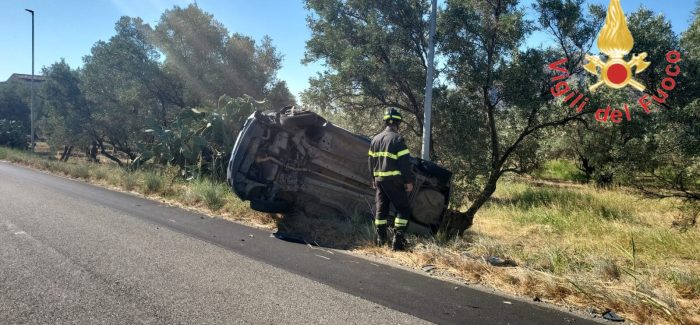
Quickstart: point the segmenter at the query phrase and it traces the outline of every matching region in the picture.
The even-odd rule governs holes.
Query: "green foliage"
[[[534,171],[533,175],[540,179],[560,181],[583,182],[587,181],[586,175],[580,170],[577,167],[574,163],[566,160],[552,160],[547,162],[538,169]]]
[[[184,87],[184,99],[187,106],[192,107],[213,105],[220,96],[227,95],[234,97],[246,95],[259,99],[271,98],[271,105],[294,105],[294,100],[284,83],[277,80],[276,75],[281,66],[281,56],[274,47],[270,38],[266,36],[259,44],[250,37],[236,33],[232,34],[210,14],[201,10],[195,3],[184,8],[176,7],[163,13],[152,34],[153,41],[166,56],[165,67],[181,77]]]
[[[456,189],[452,198],[455,203],[462,202],[465,196],[474,199],[480,192],[484,185],[486,175],[488,175],[489,163],[488,127],[484,122],[486,117],[483,111],[479,109],[472,94],[472,99],[467,99],[467,94],[458,93],[454,91],[442,90],[435,99],[435,125],[433,130],[434,142],[434,153],[435,159],[457,173],[455,185]]]
[[[80,164],[76,165],[68,165],[68,174],[73,177],[85,179],[88,179],[90,175],[90,170],[88,166]]]
[[[212,109],[192,109],[182,111],[171,125],[167,128],[151,121],[151,128],[145,132],[152,136],[152,140],[138,144],[141,153],[134,161],[132,166],[137,167],[152,159],[159,164],[177,166],[181,168],[184,176],[198,176],[203,173],[210,174],[217,179],[223,179],[226,175],[226,168],[229,156],[235,142],[236,134],[234,130],[238,130],[248,116],[255,111],[255,101],[250,98],[232,98],[224,96],[219,101],[219,107]]]
[[[628,15],[628,25],[634,37],[634,47],[631,53],[638,53],[645,52],[648,54],[647,61],[652,63],[643,73],[634,77],[639,79],[646,85],[648,89],[655,90],[659,87],[661,80],[666,77],[665,69],[668,64],[666,60],[667,51],[679,49],[679,39],[672,29],[672,24],[663,13],[656,13],[647,8],[642,7]],[[674,98],[669,98],[669,100],[674,100]]]
[[[592,116],[585,117],[572,127],[550,135],[557,140],[551,141],[546,156],[573,160],[588,180],[594,180],[601,185],[621,184],[639,187],[649,194],[661,197],[668,196],[679,196],[694,201],[700,197],[698,183],[700,179],[700,132],[697,123],[699,119],[700,97],[693,85],[699,85],[698,76],[687,72],[700,67],[700,53],[695,45],[700,39],[692,26],[680,39],[673,31],[670,21],[662,14],[655,13],[644,7],[628,15],[628,23],[635,39],[634,53],[645,52],[649,54],[650,67],[635,78],[640,79],[653,95],[666,75],[666,54],[669,50],[681,48],[683,59],[680,64],[682,75],[675,78],[678,85],[664,104],[653,107],[650,114],[645,113],[636,103],[640,95],[637,91],[601,89],[595,93],[601,102],[614,108],[622,108],[625,103],[630,105],[632,120],[618,124],[602,124],[594,120]],[[698,26],[697,16],[693,26]]]
[[[42,129],[52,147],[57,148],[67,145],[85,146],[93,140],[93,130],[95,129],[93,113],[80,88],[80,71],[71,69],[63,59],[42,70],[46,79],[40,92],[45,108],[41,123]]]
[[[310,80],[310,88],[302,95],[304,103],[323,112],[345,111],[349,114],[365,115],[379,111],[388,106],[402,108],[409,130],[417,136],[421,134],[423,114],[423,91],[425,83],[428,23],[427,16],[429,5],[427,0],[393,1],[372,1],[308,0],[304,3],[313,13],[307,20],[313,36],[308,41],[304,62],[323,61],[329,69]]]
[[[30,94],[29,88],[24,84],[16,82],[9,82],[5,83],[0,83],[0,118],[7,120],[19,122],[25,129],[27,134],[29,134],[30,114],[29,100]]]
[[[130,172],[124,172],[122,177],[121,180],[121,185],[124,190],[130,191],[135,189],[138,185],[138,179],[136,175],[134,173]]]
[[[98,180],[107,179],[109,176],[110,170],[102,166],[100,166],[91,169],[91,176]]]
[[[687,270],[683,271],[677,270],[672,270],[667,273],[667,278],[676,288],[683,298],[690,299],[694,299],[700,297],[700,274],[694,273]]]
[[[52,147],[74,146],[80,150],[89,147],[121,165],[128,162],[137,167],[155,156],[157,163],[172,164],[187,169],[188,173],[211,172],[222,178],[227,155],[243,117],[229,113],[231,98],[221,96],[248,97],[267,100],[258,103],[261,109],[277,108],[295,103],[294,97],[289,91],[285,82],[277,79],[276,75],[281,66],[281,56],[274,47],[270,38],[265,36],[260,43],[247,36],[229,33],[218,21],[195,5],[185,8],[175,7],[164,12],[156,27],[152,28],[140,18],[122,17],[115,24],[116,34],[107,41],[96,41],[89,55],[84,57],[84,68],[73,71],[62,59],[44,70],[47,80],[41,92],[47,107],[40,123]],[[0,113],[3,108],[3,94],[0,88]],[[227,102],[216,102],[220,97]],[[252,110],[242,111],[249,115]]]
[[[92,110],[90,123],[93,139],[104,149],[103,142],[107,143],[117,150],[125,154],[131,159],[136,157],[136,143],[140,140],[141,130],[145,129],[144,121],[149,118],[157,119],[163,124],[167,123],[165,112],[168,103],[163,101],[167,96],[157,92],[158,86],[151,83],[161,81],[163,73],[159,68],[159,55],[155,47],[150,43],[147,35],[148,27],[138,18],[122,17],[115,25],[116,34],[107,42],[99,41],[91,48],[91,54],[84,57],[84,66],[81,77],[81,87]],[[117,161],[121,164],[121,160],[115,157]]]
[[[0,146],[7,146],[13,148],[26,148],[28,145],[28,138],[26,135],[26,130],[24,126],[21,122],[13,120],[0,119]]]
[[[531,210],[541,207],[553,208],[557,210],[557,213],[551,214],[547,212],[539,214],[537,210],[532,213],[527,213],[522,216],[521,221],[528,222],[534,222],[546,224],[554,224],[558,226],[564,226],[567,222],[566,213],[585,212],[587,218],[598,218],[607,220],[630,219],[631,217],[627,210],[619,207],[620,203],[563,189],[535,188],[529,188],[524,191],[513,196],[512,204],[520,209]]]
[[[527,172],[538,166],[542,140],[550,129],[570,123],[591,110],[578,114],[573,110],[564,110],[550,97],[551,77],[545,66],[565,56],[569,60],[566,66],[574,74],[581,72],[580,65],[601,24],[603,13],[599,7],[591,7],[590,14],[584,14],[583,1],[539,0],[534,7],[539,16],[540,25],[536,25],[525,19],[525,11],[516,0],[501,1],[483,0],[454,0],[446,2],[438,17],[437,36],[438,55],[446,62],[435,78],[440,82],[433,91],[435,119],[432,158],[456,172],[457,201],[465,195],[473,200],[467,214],[472,217],[495,190],[498,179],[506,172]],[[422,130],[424,81],[426,72],[428,2],[419,0],[378,2],[326,0],[307,0],[306,5],[313,13],[308,22],[313,34],[307,44],[306,62],[322,60],[328,65],[326,71],[310,81],[311,87],[304,94],[304,101],[323,112],[341,113],[347,116],[369,116],[387,106],[395,106],[407,113],[406,126],[416,136],[407,136],[409,146],[416,143]],[[557,48],[527,48],[524,43],[530,33],[535,29],[555,34]]]
[[[144,187],[146,193],[159,193],[163,191],[165,183],[164,178],[161,174],[154,172],[147,172],[143,174]]]
[[[217,211],[221,209],[226,202],[226,196],[229,195],[230,191],[225,184],[212,182],[210,179],[201,179],[192,183],[192,189],[197,200],[203,202],[207,207],[213,211]]]

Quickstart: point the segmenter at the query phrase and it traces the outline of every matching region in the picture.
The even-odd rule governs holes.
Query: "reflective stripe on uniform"
[[[385,177],[390,176],[401,175],[401,172],[397,170],[392,170],[394,171],[383,171],[385,172],[379,171],[374,171],[373,174],[376,177]]]
[[[399,120],[401,120],[401,116],[393,115],[384,115],[384,120],[387,120],[391,118]]]
[[[375,219],[375,225],[385,225],[387,224],[387,220],[385,220]]]
[[[402,219],[398,217],[396,217],[394,221],[395,228],[396,227],[403,227],[407,226],[408,222],[408,220],[406,219]]]
[[[375,152],[369,151],[368,154],[369,156],[374,157],[385,157],[393,159],[398,159],[398,155],[390,153],[391,152]]]
[[[404,155],[406,155],[410,153],[408,149],[407,149],[400,151],[396,154],[391,153],[386,151],[382,152],[377,152],[369,151],[368,154],[371,157],[375,157],[373,158],[380,157],[385,157],[390,158],[395,160]]]

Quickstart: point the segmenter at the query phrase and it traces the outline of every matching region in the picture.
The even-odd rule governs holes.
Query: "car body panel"
[[[367,137],[355,134],[333,124],[314,112],[298,110],[293,107],[286,107],[277,112],[256,112],[249,117],[240,131],[229,162],[227,178],[233,192],[243,200],[249,200],[253,209],[265,212],[282,212],[301,211],[310,216],[321,218],[361,215],[371,219],[375,206],[375,192],[371,187],[371,176],[366,162],[370,141]],[[415,176],[415,190],[408,195],[412,203],[413,214],[408,232],[421,233],[435,233],[443,221],[450,195],[452,173],[430,162],[411,157],[412,166]]]

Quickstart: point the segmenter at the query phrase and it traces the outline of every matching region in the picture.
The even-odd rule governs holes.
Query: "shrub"
[[[91,172],[92,172],[92,176],[97,179],[106,179],[108,176],[109,172],[106,168],[102,166],[98,166],[98,167],[93,168]]]
[[[27,144],[26,131],[24,126],[21,122],[17,121],[4,119],[0,119],[0,145],[9,147],[14,148],[26,148]]]
[[[687,271],[673,270],[667,274],[667,277],[674,286],[679,294],[686,299],[695,299],[700,297],[700,275]]]
[[[163,191],[164,185],[164,181],[163,176],[158,174],[154,172],[148,172],[144,174],[144,184],[146,193],[159,193]]]
[[[215,183],[209,180],[198,180],[193,185],[193,189],[196,196],[209,208],[214,211],[217,211],[222,208],[225,203],[225,198],[228,192],[228,190],[223,184]]]
[[[137,176],[130,172],[125,172],[122,179],[122,188],[128,191],[129,191],[133,190],[138,184]]]
[[[82,165],[74,165],[69,168],[69,174],[72,176],[77,178],[88,179],[90,175],[90,171],[88,166]]]

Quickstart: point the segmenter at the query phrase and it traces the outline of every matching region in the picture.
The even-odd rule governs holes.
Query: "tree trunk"
[[[64,145],[64,150],[61,156],[60,161],[67,162],[71,155],[74,147],[72,145],[70,146],[66,145],[65,147]]]
[[[160,99],[161,107],[161,113],[160,111],[161,119],[161,123],[163,127],[167,127],[167,116],[165,100],[164,99]]]
[[[63,151],[60,157],[59,161],[64,161],[68,151],[68,145],[64,145]]]
[[[595,172],[595,167],[592,166],[589,159],[580,155],[579,158],[579,165],[580,163],[579,170],[581,170],[585,175],[586,183],[590,182],[593,176],[594,170]]]
[[[465,230],[471,227],[476,213],[490,198],[495,191],[497,182],[500,177],[500,168],[492,172],[484,188],[474,201],[472,203],[466,212],[462,213],[453,211],[446,216],[445,231],[449,238],[453,238],[457,236],[461,236],[464,234]]]
[[[123,162],[118,158],[108,153],[104,146],[104,144],[100,142],[99,145],[100,149],[100,153],[102,154],[111,160],[115,162],[120,166],[123,166]]]
[[[94,162],[98,162],[97,154],[98,152],[98,147],[96,142],[93,142],[89,147],[88,152],[88,156],[90,161]]]

